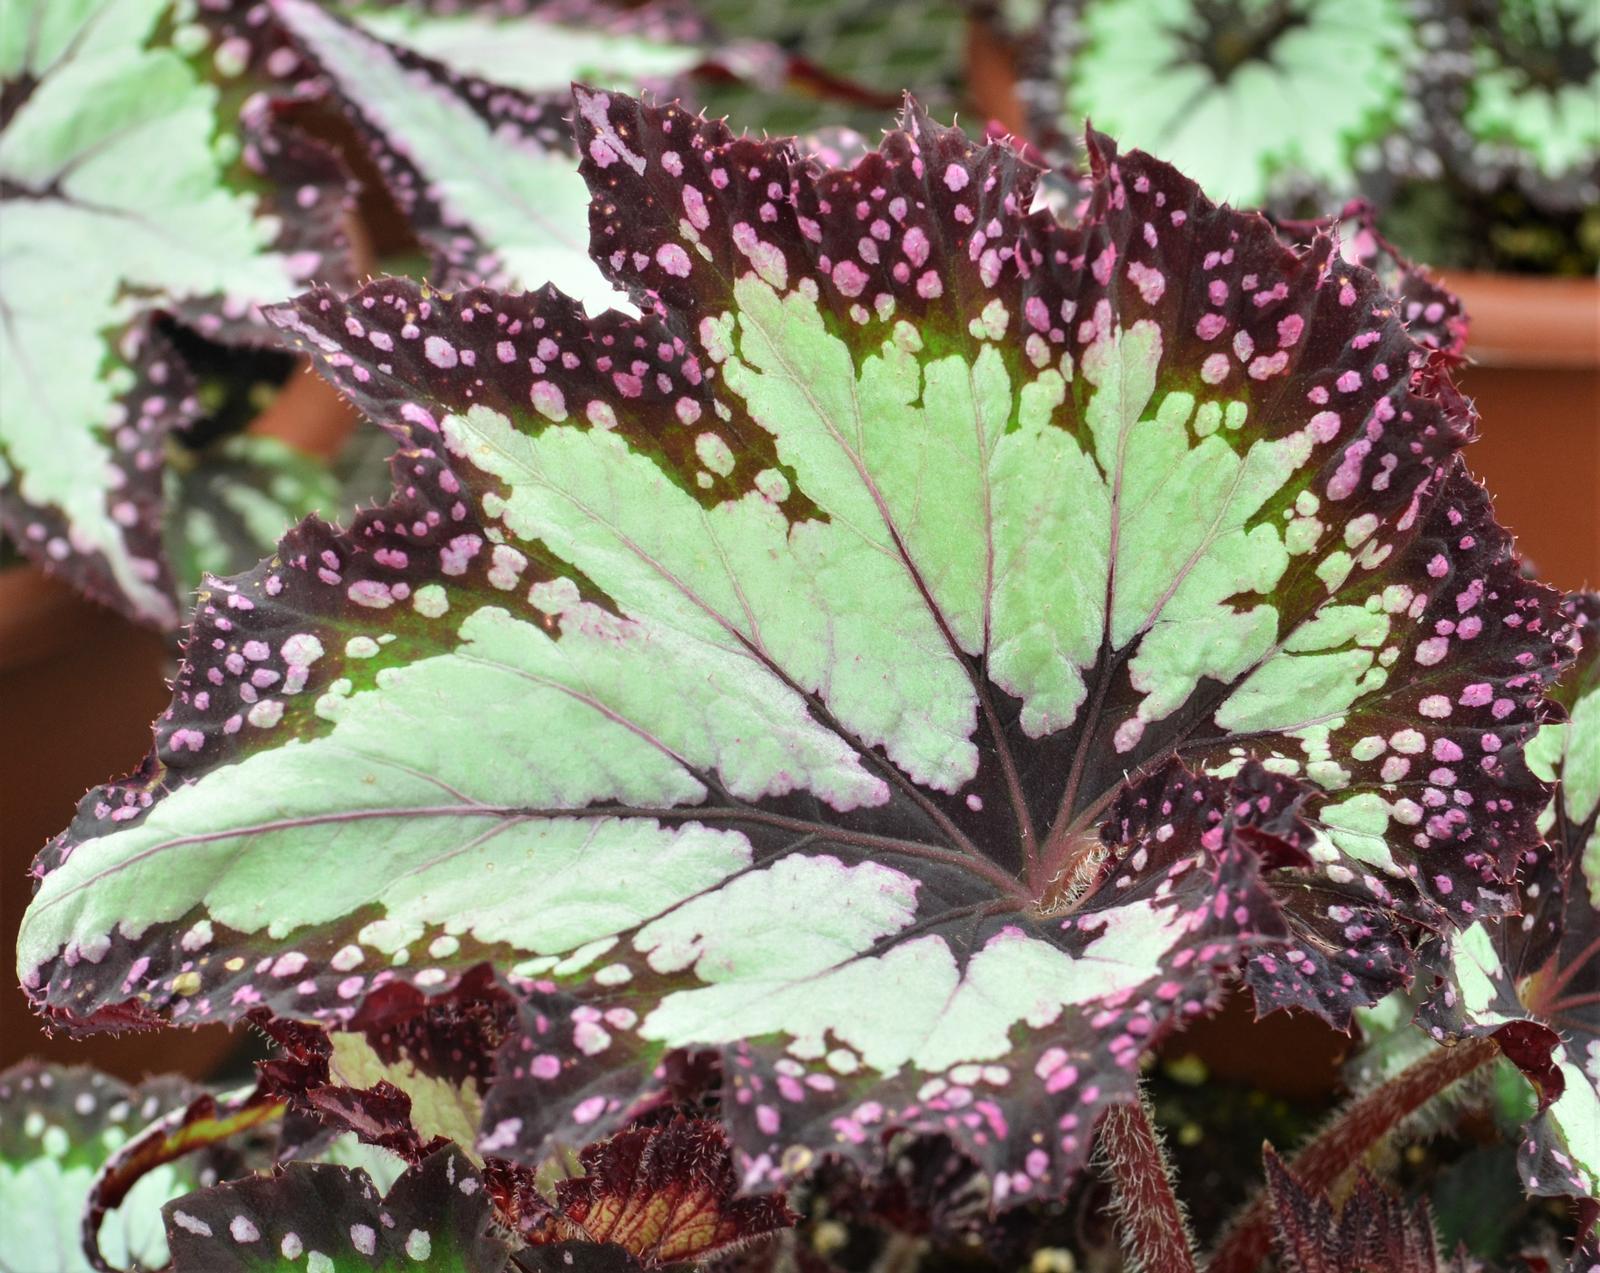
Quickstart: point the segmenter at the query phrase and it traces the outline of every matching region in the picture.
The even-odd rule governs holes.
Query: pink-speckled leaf
[[[1566,712],[1566,721],[1545,726],[1529,748],[1529,764],[1557,785],[1540,824],[1547,841],[1524,852],[1521,879],[1522,914],[1480,924],[1444,939],[1425,953],[1437,979],[1418,1019],[1435,1039],[1491,1035],[1539,1092],[1538,1115],[1527,1129],[1517,1162],[1526,1186],[1535,1193],[1592,1196],[1600,1179],[1600,831],[1600,595],[1589,593],[1571,596],[1564,608],[1583,647],[1579,660],[1551,695]]]
[[[580,88],[574,102],[596,261],[644,313],[590,315],[560,293],[443,292],[381,279],[348,298],[320,289],[271,315],[399,445],[394,499],[339,531],[310,520],[255,571],[206,592],[154,755],[136,778],[95,791],[41,858],[18,963],[36,1003],[66,1025],[233,1019],[250,1010],[344,1026],[393,984],[441,995],[486,963],[519,1003],[487,1096],[480,1151],[536,1162],[552,1143],[592,1140],[658,1100],[674,1055],[721,1051],[724,1107],[746,1179],[770,1184],[831,1149],[870,1159],[895,1126],[945,1133],[993,1174],[998,1199],[1053,1189],[1080,1164],[1100,1109],[1130,1097],[1141,1052],[1208,1003],[1242,960],[1264,1006],[1308,1006],[1337,1022],[1408,975],[1395,917],[1442,927],[1504,912],[1545,791],[1520,758],[1566,650],[1553,596],[1524,580],[1486,499],[1455,457],[1470,428],[1454,397],[1410,373],[1416,348],[1378,282],[1321,240],[1295,254],[1262,219],[1219,208],[1172,168],[1092,135],[1092,197],[1074,228],[1029,209],[1038,173],[1006,144],[976,145],[912,108],[878,150],[839,170],[789,143],[742,138],[682,110]]]
[[[163,472],[168,435],[191,424],[198,414],[188,375],[149,325],[154,313],[171,312],[217,340],[271,342],[257,308],[313,281],[343,282],[345,177],[327,151],[280,128],[263,99],[240,100],[228,58],[218,57],[199,26],[164,21],[165,0],[102,0],[73,8],[29,0],[8,9],[0,142],[0,213],[5,223],[0,345],[0,526],[26,553],[88,593],[152,625],[175,626],[180,613],[179,587],[163,547]]]
[[[1459,296],[1442,283],[1427,266],[1414,262],[1380,231],[1378,209],[1364,198],[1351,201],[1337,215],[1310,221],[1276,220],[1281,234],[1291,244],[1304,244],[1321,232],[1336,233],[1342,258],[1371,270],[1387,289],[1410,336],[1419,347],[1412,355],[1414,371],[1425,376],[1433,369],[1451,370],[1464,360],[1470,319]],[[1435,373],[1431,387],[1435,392],[1442,388]]]
[[[151,1078],[135,1087],[83,1066],[70,1067],[27,1061],[0,1072],[0,1261],[9,1269],[45,1268],[78,1271],[90,1268],[81,1252],[83,1224],[98,1174],[113,1155],[146,1127],[171,1111],[181,1112],[204,1093],[197,1086],[177,1077]],[[160,1267],[168,1256],[158,1213],[162,1204],[216,1178],[217,1171],[241,1171],[244,1162],[236,1155],[223,1151],[194,1155],[142,1181],[137,1191],[116,1198],[114,1209],[95,1216],[101,1253],[118,1267]],[[24,1257],[53,1258],[51,1263],[23,1263]]]

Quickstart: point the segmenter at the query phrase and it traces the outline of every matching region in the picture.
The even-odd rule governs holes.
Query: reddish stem
[[[1100,1127],[1100,1145],[1107,1158],[1115,1188],[1118,1228],[1125,1252],[1132,1267],[1169,1273],[1195,1273],[1193,1246],[1186,1220],[1173,1192],[1166,1159],[1142,1095],[1138,1103],[1110,1106]]]
[[[1452,1084],[1499,1055],[1499,1047],[1491,1037],[1479,1037],[1434,1050],[1388,1082],[1350,1103],[1330,1124],[1299,1151],[1290,1167],[1293,1173],[1313,1195],[1329,1190],[1401,1121]],[[1233,1224],[1206,1267],[1206,1273],[1252,1273],[1270,1251],[1271,1234],[1265,1194],[1260,1194]]]
[[[1545,1003],[1554,1003],[1564,988],[1577,974],[1588,966],[1591,959],[1600,954],[1600,935],[1597,935],[1583,950],[1563,967],[1559,968],[1548,984],[1543,986],[1535,985],[1535,991]]]

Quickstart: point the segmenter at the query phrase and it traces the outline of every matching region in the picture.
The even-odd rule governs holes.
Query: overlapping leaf
[[[1519,1169],[1531,1193],[1590,1196],[1600,1184],[1600,830],[1600,596],[1578,594],[1566,605],[1584,643],[1581,660],[1555,694],[1568,713],[1568,721],[1545,726],[1528,750],[1531,765],[1559,784],[1540,825],[1549,840],[1524,854],[1523,882],[1524,914],[1491,924],[1477,924],[1443,945],[1439,986],[1419,1015],[1435,1037],[1492,1034],[1540,1091],[1539,1113],[1519,1154]]]
[[[781,1196],[736,1197],[737,1179],[726,1135],[715,1122],[679,1120],[628,1129],[581,1151],[578,1174],[555,1183],[554,1214],[543,1237],[552,1243],[587,1242],[620,1246],[647,1269],[706,1259],[792,1225],[795,1219]]]
[[[168,1204],[163,1212],[175,1273],[256,1273],[261,1270],[336,1273],[425,1269],[467,1273],[496,1273],[507,1266],[508,1247],[494,1229],[491,1209],[479,1175],[457,1149],[447,1146],[403,1173],[381,1197],[366,1171],[327,1164],[293,1163],[271,1178],[251,1178],[196,1192]]]
[[[345,497],[332,470],[325,464],[271,437],[241,435],[223,439],[200,451],[174,457],[167,470],[166,552],[181,595],[192,595],[207,574],[227,576],[247,569],[275,544],[285,529],[313,512],[332,519],[339,513]]]
[[[343,207],[343,179],[326,153],[275,129],[259,100],[241,107],[203,77],[229,66],[211,55],[203,30],[177,22],[166,0],[113,0],[65,5],[40,1],[10,6],[0,47],[5,107],[0,136],[3,376],[0,380],[0,512],[6,532],[31,555],[87,591],[155,624],[172,624],[179,614],[174,579],[162,546],[162,474],[166,436],[197,415],[181,368],[147,323],[154,309],[175,311],[210,337],[264,339],[256,306],[316,279],[339,279],[337,221]]]
[[[679,75],[701,58],[694,45],[646,38],[595,12],[591,30],[526,15],[509,18],[471,11],[440,18],[383,10],[348,21],[311,0],[275,0],[274,13],[354,123],[412,228],[434,255],[437,281],[524,289],[552,283],[596,311],[624,302],[587,255],[587,191],[576,170],[568,85],[575,78],[594,78],[623,87]]]
[[[90,1273],[80,1234],[91,1189],[102,1164],[147,1125],[173,1110],[184,1110],[200,1091],[179,1079],[158,1079],[134,1088],[88,1069],[25,1063],[0,1074],[0,1265],[62,1273]],[[100,1230],[101,1251],[116,1267],[126,1268],[135,1260],[148,1269],[164,1264],[168,1255],[159,1215],[160,1205],[203,1184],[214,1165],[200,1156],[149,1171],[106,1219]]]
[[[1248,955],[1259,995],[1343,1019],[1406,975],[1394,914],[1443,925],[1503,912],[1545,791],[1519,756],[1565,648],[1551,597],[1520,578],[1508,541],[1456,458],[1468,421],[1409,375],[1415,348],[1378,283],[1319,241],[1295,255],[1259,220],[1217,208],[1173,169],[1094,137],[1093,200],[1075,229],[1028,209],[1037,173],[1004,145],[978,147],[913,110],[881,148],[843,171],[668,107],[582,90],[575,104],[597,262],[646,312],[591,317],[559,294],[442,293],[381,279],[346,301],[323,290],[273,314],[361,407],[400,438],[394,501],[339,531],[308,522],[267,563],[205,596],[157,752],[138,777],[88,796],[73,827],[42,854],[18,962],[35,1000],[63,1023],[231,1019],[250,1009],[338,1024],[393,982],[437,994],[486,961],[519,996],[519,1023],[489,1094],[480,1151],[537,1161],[552,1141],[592,1140],[649,1100],[674,1049],[722,1049],[725,1106],[748,1181],[780,1179],[826,1148],[870,1157],[896,1125],[949,1135],[994,1173],[997,1200],[1041,1189],[1080,1163],[1099,1109],[1129,1096],[1139,1052],[1211,1000],[1219,973]]]
[[[1250,207],[1311,190],[1333,200],[1356,194],[1363,171],[1377,167],[1384,152],[1421,133],[1421,110],[1413,91],[1438,37],[1426,6],[1402,0],[1157,0],[1054,0],[1044,22],[1045,66],[1027,90],[1044,134],[1074,135],[1086,118],[1124,140],[1169,158],[1217,197]]]

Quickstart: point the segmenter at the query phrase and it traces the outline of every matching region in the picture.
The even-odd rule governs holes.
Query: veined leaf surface
[[[1039,1188],[1079,1164],[1100,1108],[1129,1095],[1139,1052],[1210,1001],[1218,975],[1249,956],[1258,993],[1342,1019],[1404,977],[1404,958],[1370,941],[1384,915],[1455,925],[1509,909],[1515,866],[1545,795],[1519,756],[1565,648],[1553,596],[1528,583],[1456,454],[1468,422],[1411,382],[1413,345],[1374,278],[1335,259],[1329,240],[1292,254],[1263,220],[1219,209],[1173,169],[1095,136],[1093,201],[1077,229],[1028,213],[1037,170],[912,112],[879,150],[842,171],[671,108],[581,89],[575,101],[596,261],[646,312],[591,317],[558,293],[439,292],[382,279],[347,300],[322,290],[272,314],[400,445],[394,501],[340,531],[307,522],[261,567],[205,596],[155,757],[135,779],[90,794],[71,829],[43,852],[18,958],[38,1003],[64,1022],[231,1019],[252,1008],[336,1025],[392,981],[440,992],[487,960],[522,1002],[490,1091],[480,1151],[537,1161],[552,1138],[591,1139],[622,1122],[673,1049],[722,1049],[728,1114],[747,1180],[777,1179],[823,1147],[867,1154],[893,1125],[949,1133],[995,1172],[998,1198]]]
[[[177,23],[168,0],[98,0],[89,4],[21,0],[8,6],[0,46],[6,110],[0,124],[0,306],[6,318],[0,330],[0,514],[6,531],[24,550],[91,593],[150,623],[172,625],[179,614],[171,568],[162,550],[162,472],[166,434],[196,417],[181,367],[146,324],[152,309],[175,310],[210,336],[239,337],[258,306],[330,274],[327,257],[343,198],[338,168],[320,151],[271,129],[258,103],[227,119],[219,89],[204,79],[200,67],[222,68],[198,26]],[[263,179],[283,180],[290,194],[274,197]]]

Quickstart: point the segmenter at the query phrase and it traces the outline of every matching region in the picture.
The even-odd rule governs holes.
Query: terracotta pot
[[[133,769],[150,746],[150,723],[167,704],[168,655],[163,637],[88,601],[28,564],[0,570],[0,752],[7,760],[0,768],[0,932],[5,933],[6,971],[0,991],[0,1069],[30,1054],[68,1062],[87,1062],[132,1080],[148,1072],[177,1070],[199,1079],[214,1073],[240,1041],[221,1028],[121,1036],[101,1035],[80,1041],[46,1035],[10,972],[14,938],[31,893],[25,872],[38,849],[68,823],[78,800],[88,788]]]
[[[1600,584],[1600,281],[1468,273],[1447,273],[1442,280],[1462,297],[1471,321],[1467,350],[1472,362],[1457,374],[1463,390],[1474,398],[1481,416],[1480,439],[1465,451],[1469,466],[1494,495],[1497,516],[1516,533],[1519,547],[1547,582],[1567,590]]]

